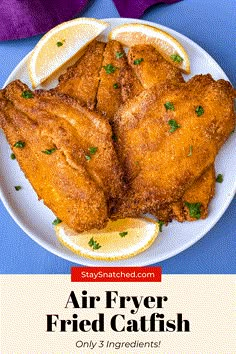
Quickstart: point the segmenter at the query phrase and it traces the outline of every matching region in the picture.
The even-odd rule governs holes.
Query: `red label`
[[[71,267],[71,281],[74,282],[161,282],[162,268],[160,267]]]

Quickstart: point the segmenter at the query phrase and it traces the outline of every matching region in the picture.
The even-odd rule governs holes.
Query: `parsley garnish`
[[[140,58],[133,61],[134,66],[135,65],[138,65],[145,60],[142,58]]]
[[[89,147],[88,149],[90,153],[91,154],[89,155],[85,155],[86,160],[90,161],[91,160],[91,156],[90,155],[94,155],[97,151],[98,148],[96,147]]]
[[[52,223],[53,225],[57,225],[63,221],[61,220],[57,217]]]
[[[201,215],[201,206],[202,204],[198,202],[199,203],[194,203],[184,202],[184,204],[188,207],[190,216],[191,217],[198,219],[200,219]]]
[[[118,89],[119,87],[118,83],[114,83],[113,86],[113,88]]]
[[[173,61],[178,63],[182,63],[183,62],[183,58],[179,55],[178,54],[174,54],[170,56]]]
[[[172,120],[174,119],[168,121],[169,126],[170,124],[171,130],[170,128],[169,132],[172,133],[177,130],[177,129],[181,127],[176,121],[177,120]]]
[[[15,154],[13,153],[12,152],[10,156],[12,160],[15,160],[16,158]]]
[[[15,143],[14,146],[14,147],[19,148],[24,148],[25,146],[25,142],[21,141],[19,141]]]
[[[216,178],[216,182],[221,183],[223,182],[223,174],[218,174]]]
[[[173,110],[174,112],[175,107],[174,109],[174,104],[171,102],[166,102],[164,105],[167,111],[168,110]]]
[[[51,154],[57,150],[56,148],[51,148],[53,149],[47,149],[41,152],[49,155]]]
[[[89,150],[90,154],[93,155],[96,153],[98,148],[96,147],[90,147]]]
[[[93,236],[88,243],[88,244],[93,250],[97,250],[97,249],[101,248],[101,246],[98,242],[93,239]]]
[[[160,220],[159,222],[158,220],[159,227],[159,231],[162,232],[163,230],[162,231],[162,227],[165,223],[165,222]]]
[[[197,116],[201,116],[204,112],[204,110],[202,106],[198,106],[195,110],[195,111],[197,115]]]
[[[122,52],[116,52],[116,54],[115,55],[117,59],[119,59],[123,57],[124,55],[124,53]]]
[[[124,237],[129,233],[126,231],[122,232],[120,232],[119,235],[120,237]]]
[[[111,74],[115,72],[116,68],[117,67],[115,67],[111,64],[106,64],[108,65],[102,67],[105,69],[105,70],[107,74]]]
[[[59,47],[61,47],[63,44],[63,42],[59,41],[55,44]]]
[[[18,185],[19,186],[16,186],[14,187],[16,191],[19,191],[22,187]]]
[[[117,142],[118,139],[116,135],[114,133],[112,136],[112,140],[115,142]]]
[[[34,96],[34,94],[30,91],[26,91],[28,90],[24,91],[23,91],[21,95],[23,98],[28,99],[35,97]]]
[[[187,156],[190,157],[188,156],[192,156],[193,148],[192,144],[191,146],[190,144],[189,151],[189,152]]]

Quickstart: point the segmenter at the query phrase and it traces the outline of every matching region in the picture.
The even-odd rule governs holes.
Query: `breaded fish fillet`
[[[234,91],[229,83],[223,80],[214,81],[210,75],[197,75],[188,82],[177,85],[168,84],[158,89],[154,86],[128,102],[119,110],[115,118],[115,128],[118,139],[118,151],[124,170],[129,189],[124,200],[116,209],[116,216],[119,217],[139,215],[145,212],[151,212],[165,208],[171,203],[179,201],[184,194],[213,163],[220,148],[234,128],[235,120],[233,105]]]
[[[175,67],[170,63],[164,59],[160,53],[151,45],[137,45],[132,47],[131,47],[128,53],[128,61],[130,65],[133,69],[138,78],[142,85],[145,89],[149,88],[154,85],[161,85],[169,81],[176,84],[185,82],[179,69]]]
[[[181,72],[175,67],[165,60],[155,48],[149,45],[136,45],[130,49],[128,56],[128,60],[134,71],[142,83],[142,87],[149,88],[155,85],[157,88],[167,82],[178,84],[184,82]],[[196,197],[191,199],[197,199],[201,204],[201,218],[205,218],[208,213],[208,206],[210,201],[214,194],[215,179],[214,168],[212,165],[208,171],[201,176],[195,184],[189,188],[188,194],[194,195]],[[170,205],[164,210],[160,210],[157,214],[158,219],[165,221],[169,221],[174,218],[180,221],[189,220],[187,221],[195,220],[190,217],[187,207],[184,204],[182,198],[180,201],[176,202],[172,205]],[[136,95],[135,91],[133,96]]]
[[[103,54],[106,44],[95,40],[90,44],[88,46],[85,52],[81,58],[72,66],[67,69],[66,73],[59,77],[59,83],[55,90],[67,94],[72,97],[79,99],[80,102],[85,105],[90,109],[93,110],[96,104],[96,97],[98,88],[99,80],[99,75],[101,68],[103,60]]]
[[[115,199],[120,198],[122,194],[122,173],[112,143],[112,134],[110,126],[104,118],[80,106],[76,100],[65,95],[53,92],[41,91],[31,92],[27,86],[18,81],[14,81],[1,91],[0,108],[0,126],[3,130],[23,171],[35,190],[38,196],[56,215],[60,219],[73,229],[80,232],[94,228],[102,228],[108,220],[111,208]]]
[[[119,80],[120,70],[127,65],[127,58],[122,46],[118,41],[112,40],[107,43],[104,53],[104,56],[102,66],[100,73],[100,81],[97,94],[97,105],[96,107],[97,111],[101,113],[112,123],[114,115],[115,114],[122,102],[121,90],[120,89]]]
[[[173,218],[180,222],[187,221],[194,221],[197,219],[190,215],[190,211],[186,204],[186,203],[193,204],[201,203],[199,208],[200,212],[200,218],[203,219],[208,216],[208,210],[209,204],[215,192],[215,172],[214,165],[211,165],[197,180],[184,194],[182,198],[178,201],[168,205],[165,209],[162,209],[155,212],[154,210],[153,214],[160,220],[166,222],[171,221]]]

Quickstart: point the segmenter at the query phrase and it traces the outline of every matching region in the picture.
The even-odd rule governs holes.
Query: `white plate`
[[[206,234],[215,224],[220,218],[230,203],[235,193],[236,186],[235,172],[232,167],[236,165],[236,155],[234,139],[235,133],[230,137],[219,153],[216,160],[216,172],[224,174],[224,180],[223,184],[216,184],[216,194],[210,205],[210,211],[207,219],[194,222],[186,222],[182,224],[177,222],[173,222],[167,227],[163,227],[163,231],[152,246],[146,251],[134,257],[127,260],[109,262],[101,261],[95,261],[78,256],[62,246],[57,240],[52,224],[55,217],[53,213],[38,199],[29,182],[25,178],[16,161],[10,159],[10,148],[3,134],[1,132],[0,187],[0,196],[5,206],[11,215],[21,228],[36,242],[49,251],[67,260],[80,264],[92,266],[106,265],[115,266],[128,266],[149,265],[169,258],[181,252],[191,246]],[[202,48],[186,37],[166,27],[145,21],[117,18],[119,19],[104,19],[111,23],[111,28],[124,23],[136,22],[149,24],[168,32],[179,40],[185,48],[190,56],[191,68],[191,75],[185,78],[189,79],[192,75],[210,73],[214,79],[228,79],[224,72],[214,60]],[[28,75],[26,62],[28,57],[25,57],[14,70],[4,85],[15,79],[19,79],[26,83],[30,86],[30,81]],[[15,184],[23,186],[22,190],[17,193],[14,189]],[[105,33],[105,37],[110,30],[109,27]]]

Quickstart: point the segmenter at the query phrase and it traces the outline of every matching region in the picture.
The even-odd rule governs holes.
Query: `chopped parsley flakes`
[[[159,231],[162,232],[162,228],[165,223],[165,222],[160,220],[158,221],[159,227]]]
[[[89,161],[91,160],[91,156],[89,155],[85,155],[86,160]]]
[[[120,232],[119,235],[120,237],[124,237],[129,233],[126,231],[122,232]]]
[[[189,152],[187,156],[190,157],[188,156],[192,156],[193,148],[192,144],[191,146],[190,144],[189,151]]]
[[[28,90],[24,91],[23,91],[21,95],[23,98],[28,99],[35,97],[34,96],[34,94],[30,91],[26,91]]]
[[[55,148],[51,148],[53,149],[47,149],[41,152],[46,154],[49,155],[56,151],[58,149]]]
[[[22,189],[22,187],[18,185],[14,187],[16,191],[18,191]]]
[[[24,148],[25,146],[25,142],[21,141],[19,141],[15,143],[14,146],[14,147],[19,148]]]
[[[119,87],[118,83],[114,83],[113,86],[114,89],[118,89]]]
[[[135,59],[133,62],[134,65],[139,65],[140,63],[144,61],[144,59],[142,58],[138,58],[140,59]]]
[[[201,116],[204,112],[204,110],[202,106],[198,106],[195,110],[195,111],[197,115],[197,116]]]
[[[178,63],[182,63],[183,62],[183,58],[179,55],[177,54],[173,54],[169,57],[175,62]]]
[[[166,109],[166,110],[170,110],[174,111],[175,107],[174,109],[174,104],[171,102],[166,102],[164,105]]]
[[[177,122],[175,122],[177,121],[172,119],[168,121],[169,126],[170,124],[171,130],[170,128],[169,132],[172,133],[177,130],[177,129],[181,127]]]
[[[124,55],[124,53],[122,52],[116,52],[116,54],[115,55],[117,59],[119,59],[123,57]]]
[[[98,148],[96,147],[89,147],[88,149],[90,154],[85,155],[86,160],[89,161],[91,160],[91,155],[93,155],[97,152]]]
[[[218,183],[222,183],[223,181],[223,174],[218,174],[216,178],[216,182]]]
[[[197,202],[199,203],[193,203],[185,202],[184,201],[185,207],[186,205],[189,210],[190,217],[197,219],[200,219],[201,215],[201,203]]]
[[[63,221],[61,220],[57,217],[52,223],[53,225],[57,225]]]
[[[59,41],[56,43],[57,47],[59,47],[63,46],[63,42]]]
[[[98,148],[96,147],[90,147],[89,150],[90,154],[93,155],[96,153]]]
[[[107,74],[111,74],[115,72],[116,71],[116,67],[115,67],[111,64],[106,64],[108,65],[102,67],[105,69],[105,70]]]
[[[97,250],[97,249],[101,248],[101,246],[98,242],[93,239],[93,237],[89,240],[88,244],[93,250]]]
[[[16,158],[15,154],[13,153],[12,152],[10,156],[12,160],[15,160]]]
[[[116,135],[114,133],[112,136],[112,140],[115,142],[117,142],[118,139]]]

